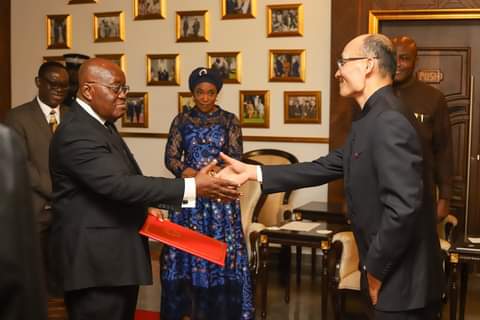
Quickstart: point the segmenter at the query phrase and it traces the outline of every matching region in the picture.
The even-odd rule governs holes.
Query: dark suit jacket
[[[45,285],[41,276],[43,272],[40,262],[40,251],[37,232],[35,230],[35,218],[32,207],[31,196],[25,155],[21,147],[19,139],[12,130],[0,125],[0,185],[0,299],[1,303],[0,312],[0,320],[14,320],[47,319],[47,303]]]
[[[404,108],[393,94],[391,87],[387,86],[378,90],[368,100],[359,118],[353,122],[351,132],[344,147],[314,161],[289,166],[263,167],[263,190],[268,193],[318,185],[343,177],[348,208],[348,214],[358,246],[361,265],[383,282],[376,308],[386,311],[400,311],[421,308],[433,302],[438,302],[443,288],[442,279],[441,255],[436,230],[436,221],[431,191],[431,180],[423,176],[422,161],[422,147],[414,126],[414,119],[400,112]],[[366,288],[365,273],[361,284]]]
[[[27,164],[31,182],[34,212],[37,216],[37,221],[41,224],[40,228],[44,229],[52,217],[43,210],[46,204],[52,200],[52,188],[49,169],[48,158],[49,146],[52,135],[49,125],[35,97],[33,100],[20,106],[11,109],[6,118],[6,124],[13,128],[19,135],[27,153]],[[62,106],[60,112],[61,118],[67,110],[67,107]]]
[[[64,287],[66,291],[91,287],[151,284],[151,270],[147,239],[139,235],[138,231],[145,219],[147,206],[161,203],[179,207],[182,202],[184,187],[184,179],[155,178],[142,176],[140,170],[128,148],[117,134],[113,134],[103,125],[87,113],[82,107],[76,103],[58,128],[52,140],[50,148],[50,164],[53,186],[53,214],[51,244],[52,253],[58,255],[62,262],[59,271],[64,277]]]
[[[453,162],[452,131],[449,117],[448,108],[444,95],[437,89],[412,77],[410,81],[394,88],[396,93],[402,100],[407,108],[413,113],[417,114],[417,119],[420,136],[424,139],[425,152],[429,155],[431,161],[427,165],[433,176],[436,188],[438,187],[439,198],[450,199],[452,191],[453,175]]]

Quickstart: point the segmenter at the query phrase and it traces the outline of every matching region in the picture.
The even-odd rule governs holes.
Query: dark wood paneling
[[[6,113],[11,107],[11,81],[10,77],[11,73],[10,45],[10,0],[0,1],[0,121],[3,120]]]

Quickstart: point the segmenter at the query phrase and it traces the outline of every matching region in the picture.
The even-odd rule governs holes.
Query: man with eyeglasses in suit
[[[53,203],[52,252],[59,257],[65,295],[65,299],[69,320],[90,319],[130,320],[134,318],[139,285],[152,284],[152,273],[147,239],[138,233],[148,212],[162,219],[162,212],[157,207],[168,209],[195,206],[196,197],[211,197],[219,200],[232,201],[238,198],[239,194],[237,185],[209,174],[216,163],[207,164],[194,178],[176,179],[143,176],[139,167],[128,147],[115,128],[114,122],[126,113],[126,98],[129,88],[125,83],[125,75],[117,65],[108,60],[93,58],[81,65],[79,72],[79,89],[75,103],[64,122],[59,127],[52,141],[50,149],[50,159],[54,198]]]
[[[423,147],[417,131],[417,123],[412,115],[394,94],[392,84],[396,68],[395,47],[386,36],[379,34],[357,36],[346,45],[338,62],[335,78],[339,81],[340,96],[354,98],[361,110],[360,115],[353,121],[351,131],[344,146],[310,162],[287,165],[258,167],[242,163],[226,156],[221,155],[227,166],[217,175],[242,183],[248,179],[260,181],[264,193],[284,192],[295,189],[320,185],[343,177],[349,218],[358,248],[360,262],[362,291],[369,300],[369,304],[376,320],[430,320],[437,319],[443,285],[441,254],[436,228],[436,217],[432,195],[429,191],[433,183],[424,170]]]
[[[62,104],[66,96],[69,82],[68,73],[64,66],[56,62],[45,62],[40,66],[35,81],[38,91],[37,96],[31,101],[14,108],[7,114],[6,123],[17,132],[27,153],[27,166],[30,178],[34,212],[35,212],[40,241],[47,287],[50,295],[57,295],[61,294],[50,267],[56,263],[48,260],[48,241],[51,219],[51,211],[52,189],[48,159],[49,144],[54,131],[60,122],[68,108]]]

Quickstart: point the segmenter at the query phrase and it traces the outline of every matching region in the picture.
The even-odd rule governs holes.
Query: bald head
[[[340,85],[340,95],[342,96],[355,98],[358,104],[362,107],[367,100],[369,96],[380,88],[391,84],[395,70],[395,53],[394,48],[390,40],[385,36],[381,34],[365,34],[356,37],[346,45],[339,60],[338,71],[334,74]]]
[[[417,56],[417,46],[414,40],[407,36],[400,36],[392,38],[392,42],[396,49],[397,71],[396,69],[395,80],[394,78],[396,84],[401,84],[410,81],[414,76],[415,65]]]
[[[83,63],[79,70],[79,86],[78,97],[82,100],[89,104],[92,108],[103,120],[114,121],[123,116],[126,109],[126,104],[125,76],[123,72],[118,65],[108,60],[99,58],[92,58]]]
[[[107,80],[115,74],[119,73],[123,74],[123,72],[119,66],[109,60],[104,59],[100,58],[94,58],[88,60],[82,64],[79,70],[79,84],[80,88],[83,84],[90,82],[101,82]]]

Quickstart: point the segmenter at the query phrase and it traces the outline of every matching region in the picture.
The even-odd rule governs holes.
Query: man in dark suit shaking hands
[[[70,320],[97,319],[133,320],[139,285],[151,284],[151,270],[147,239],[138,234],[150,206],[177,207],[194,205],[196,195],[231,200],[238,198],[237,185],[211,176],[208,172],[214,164],[206,165],[195,178],[175,179],[143,176],[133,156],[112,124],[126,112],[126,95],[129,88],[125,84],[125,76],[119,67],[110,61],[99,59],[92,59],[85,62],[79,70],[79,89],[76,102],[52,139],[50,150],[50,160],[54,197],[53,205],[52,252],[60,257],[65,293],[65,301]]]
[[[359,117],[353,121],[351,131],[344,146],[314,161],[286,166],[266,166],[258,167],[244,164],[223,155],[224,160],[231,165],[218,174],[232,179],[236,174],[239,184],[247,179],[262,181],[263,192],[269,193],[319,185],[343,177],[348,210],[348,214],[359,250],[362,288],[370,299],[376,319],[413,319],[424,320],[435,319],[439,310],[442,287],[441,254],[437,234],[431,178],[424,176],[422,146],[416,130],[413,115],[405,112],[405,108],[395,96],[391,86],[396,67],[395,49],[388,38],[379,34],[358,36],[345,46],[335,76],[340,83],[340,95],[355,98],[361,109]]]

